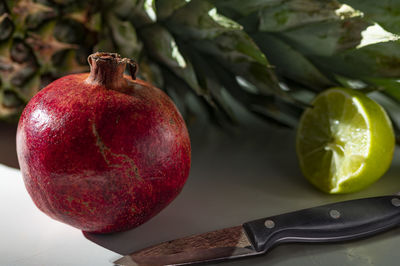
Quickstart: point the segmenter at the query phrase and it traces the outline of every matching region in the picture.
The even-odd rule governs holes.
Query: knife
[[[116,265],[131,266],[189,265],[221,261],[263,254],[277,244],[292,242],[336,242],[367,237],[393,228],[400,224],[400,195],[394,195],[359,199],[340,202],[301,210],[293,212],[247,222],[242,225],[168,241],[154,246],[146,248],[123,257],[114,262]]]

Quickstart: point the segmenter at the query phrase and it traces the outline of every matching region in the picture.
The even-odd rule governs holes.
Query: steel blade
[[[233,227],[196,235],[170,241],[159,244],[139,251],[126,256],[114,262],[116,265],[131,266],[145,266],[150,265],[154,266],[163,265],[188,265],[206,262],[226,260],[236,258],[260,254],[254,250],[245,233],[242,226]]]

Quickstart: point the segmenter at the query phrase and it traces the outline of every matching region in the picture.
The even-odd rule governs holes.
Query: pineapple
[[[1,76],[0,97],[0,119],[15,121],[29,99],[43,87],[53,80],[65,74],[74,72],[87,71],[85,55],[93,49],[81,46],[82,40],[77,38],[91,33],[89,25],[82,26],[76,22],[71,13],[65,15],[61,13],[61,6],[43,1],[35,2],[31,0],[7,1],[1,0],[0,5],[1,28],[0,47],[0,72]]]
[[[237,105],[242,106],[250,113],[269,122],[289,127],[294,127],[303,109],[316,93],[333,86],[342,86],[369,92],[374,91],[382,103],[396,111],[400,98],[400,86],[399,21],[400,3],[388,0],[377,1],[369,0],[246,0],[100,0],[0,0],[0,119],[15,121],[28,100],[49,82],[68,73],[88,71],[86,57],[95,50],[118,52],[123,56],[133,58],[139,62],[141,77],[164,89],[173,99],[187,120],[197,116],[203,116],[224,125],[228,122],[237,122]]]

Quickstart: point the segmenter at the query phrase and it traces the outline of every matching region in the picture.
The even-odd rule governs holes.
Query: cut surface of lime
[[[300,120],[296,141],[298,159],[303,175],[315,186],[326,193],[347,193],[357,191],[366,187],[380,178],[387,170],[391,163],[395,145],[394,133],[391,122],[383,108],[377,103],[363,94],[353,90],[341,88],[331,88],[318,95],[312,103],[312,107],[306,109]]]

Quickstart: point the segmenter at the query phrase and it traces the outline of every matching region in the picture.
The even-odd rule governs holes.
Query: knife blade
[[[400,195],[358,199],[339,202],[255,220],[247,222],[241,225],[169,241],[146,248],[125,256],[115,261],[115,265],[131,266],[188,265],[215,262],[263,254],[278,244],[292,242],[334,242],[350,240],[367,237],[393,228],[400,224]]]

